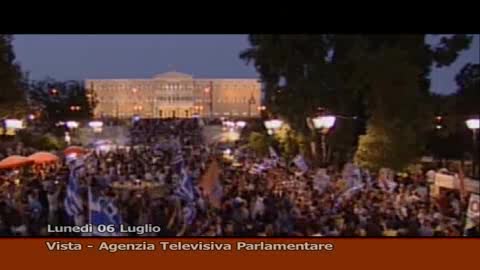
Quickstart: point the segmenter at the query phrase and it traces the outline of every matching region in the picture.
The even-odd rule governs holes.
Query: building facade
[[[125,118],[137,115],[146,118],[187,118],[197,115],[203,117],[260,117],[261,95],[261,83],[256,79],[211,79],[195,78],[191,75],[177,72],[169,72],[157,75],[150,79],[85,79],[85,85],[89,91],[93,92],[98,103],[94,112],[94,117],[110,117]]]

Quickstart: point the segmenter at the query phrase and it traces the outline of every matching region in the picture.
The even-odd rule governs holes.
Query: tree
[[[4,121],[7,118],[17,118],[25,116],[26,107],[26,103],[24,91],[25,82],[25,78],[21,71],[20,66],[16,63],[12,43],[13,39],[11,35],[0,35],[0,118],[4,128]]]
[[[287,160],[291,160],[300,150],[300,145],[299,134],[292,129],[288,124],[283,124],[283,126],[277,130],[274,136],[277,141],[278,141],[279,147],[283,156]]]
[[[428,102],[430,81],[429,76],[432,65],[443,66],[451,64],[456,58],[461,50],[468,48],[472,37],[464,35],[456,35],[442,38],[441,42],[434,47],[425,43],[425,35],[262,35],[251,35],[250,40],[252,47],[241,53],[240,57],[248,62],[253,61],[265,85],[265,93],[268,109],[274,114],[278,114],[287,120],[295,131],[308,135],[304,119],[312,114],[319,105],[339,115],[356,116],[365,120],[350,124],[339,124],[335,131],[334,148],[343,149],[356,145],[356,138],[363,131],[365,124],[379,124],[383,121],[370,122],[374,115],[388,115],[388,121],[401,126],[413,126],[413,136],[419,139],[410,152],[410,157],[403,160],[413,160],[421,151],[426,134],[425,127],[432,115]],[[386,140],[396,144],[398,140],[393,137]],[[394,136],[394,132],[384,131],[385,135]],[[397,129],[396,125],[385,127]],[[392,151],[391,156],[398,155]]]
[[[75,120],[79,121],[91,118],[97,102],[93,94],[84,87],[83,83],[76,81],[71,81],[61,82],[48,78],[41,81],[35,81],[30,84],[29,96],[32,101],[32,106],[42,112],[41,121],[50,125],[51,126],[60,121]]]
[[[257,132],[251,132],[249,136],[249,139],[248,146],[253,150],[259,155],[262,156],[266,155],[270,151],[268,150],[269,144],[269,139],[267,135],[263,133]]]
[[[456,94],[456,111],[463,115],[467,117],[474,115],[480,115],[480,64],[473,64],[469,63],[464,66],[455,79],[458,86],[459,87]]]

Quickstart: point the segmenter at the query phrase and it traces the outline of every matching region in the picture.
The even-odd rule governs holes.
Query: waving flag
[[[303,172],[305,173],[309,169],[307,164],[306,163],[306,162],[301,154],[299,154],[293,159],[293,163]]]
[[[183,200],[189,202],[191,202],[195,200],[195,192],[193,184],[193,178],[189,176],[187,172],[183,168],[182,173],[182,179],[175,192],[176,195]]]
[[[195,219],[196,217],[197,212],[196,208],[194,204],[188,204],[183,208],[184,222],[185,222],[189,225],[191,225]]]
[[[195,204],[198,194],[196,194],[193,182],[193,178],[189,175],[185,169],[182,169],[182,178],[180,183],[175,191],[175,195],[179,197],[183,201],[185,202],[185,206],[182,210],[184,218],[184,220],[188,225],[192,224],[195,218],[197,213]]]
[[[79,223],[78,221],[81,216],[83,212],[83,201],[80,195],[80,187],[78,181],[78,176],[81,170],[85,168],[84,162],[80,159],[76,159],[69,162],[70,171],[69,178],[67,186],[66,195],[64,202],[65,212],[66,210],[67,215],[74,219],[76,225],[84,225]]]
[[[101,196],[96,199],[94,199],[90,189],[89,190],[89,200],[90,222],[93,227],[93,236],[119,236],[119,226],[121,225],[122,221],[118,208],[114,205],[112,200],[105,197]],[[104,231],[99,231],[99,225],[107,225],[105,226],[113,225],[114,232]]]
[[[175,172],[180,173],[183,167],[184,163],[183,155],[182,155],[181,151],[176,151],[176,152],[173,157],[171,164],[174,169]]]

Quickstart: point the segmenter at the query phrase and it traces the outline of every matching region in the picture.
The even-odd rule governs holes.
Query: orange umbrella
[[[37,152],[37,153],[30,155],[28,158],[32,160],[37,164],[53,163],[58,161],[59,159],[57,156],[48,152]]]
[[[71,147],[67,147],[64,151],[65,156],[66,155],[73,154],[83,154],[87,153],[87,150],[85,148],[78,146],[69,146]]]
[[[16,168],[31,164],[33,163],[33,161],[26,157],[17,155],[12,155],[14,156],[10,156],[0,161],[0,169],[9,169]]]

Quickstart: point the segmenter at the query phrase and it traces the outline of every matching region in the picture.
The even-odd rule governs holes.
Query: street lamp
[[[246,122],[244,121],[237,121],[235,125],[236,125],[236,127],[241,129],[245,127],[246,126]]]
[[[477,133],[480,127],[480,119],[478,118],[472,118],[465,121],[468,128],[472,130],[473,147],[472,164],[472,176],[477,176],[476,173],[476,163],[478,154],[477,143]]]
[[[70,106],[70,110],[73,111],[80,111],[81,107],[79,106]]]
[[[53,96],[57,96],[58,94],[58,90],[54,88],[50,90],[50,94]]]
[[[91,127],[95,133],[98,133],[102,131],[103,123],[102,121],[90,121],[89,123],[89,127]]]
[[[75,121],[68,121],[67,120],[66,125],[69,129],[74,129],[79,127],[79,123]]]
[[[322,116],[319,116],[312,119],[313,125],[314,128],[320,131],[321,137],[322,158],[322,162],[325,164],[327,159],[326,150],[326,141],[325,139],[326,135],[330,129],[334,126],[336,119],[336,117],[331,115],[326,115]]]
[[[264,121],[264,124],[267,130],[269,135],[271,135],[283,125],[283,121],[278,119],[271,119],[273,120],[268,120]]]

